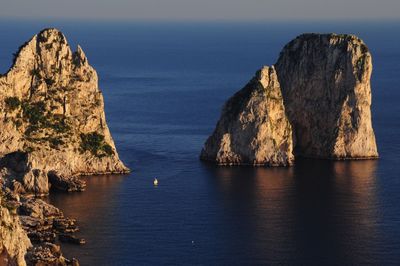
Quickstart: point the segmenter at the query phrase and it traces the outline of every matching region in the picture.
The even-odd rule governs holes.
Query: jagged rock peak
[[[78,70],[83,67],[87,68],[88,72],[93,72],[93,78],[97,79],[95,72],[89,65],[86,57],[80,46],[78,45],[77,51],[73,53],[64,35],[58,30],[53,28],[49,28],[42,31],[20,47],[17,53],[15,54],[14,63],[10,71],[19,72],[28,76],[32,76],[32,74],[38,74],[42,75],[44,79],[58,80],[62,77],[66,81],[74,77],[65,74],[69,72],[83,72]]]
[[[214,161],[221,165],[257,165],[284,166],[292,164],[293,160],[292,149],[292,133],[291,126],[286,118],[284,106],[279,84],[274,67],[264,67],[256,73],[255,77],[241,90],[228,100],[224,107],[219,121],[214,132],[207,140],[201,154],[201,159],[210,161]]]
[[[78,45],[77,50],[74,54],[74,60],[75,64],[79,66],[83,65],[87,65],[88,63],[88,61],[86,56],[84,52],[80,46],[81,45]]]
[[[12,67],[5,75],[0,77],[0,126],[2,130],[0,134],[0,165],[1,175],[11,182],[10,178],[15,177],[24,184],[26,190],[40,194],[48,193],[49,186],[49,176],[53,185],[68,190],[80,190],[84,186],[75,177],[79,175],[114,173],[124,173],[129,171],[119,159],[116,149],[105,119],[103,97],[98,85],[97,73],[89,63],[80,45],[76,52],[72,52],[64,35],[56,29],[45,29],[22,46],[17,53]]]

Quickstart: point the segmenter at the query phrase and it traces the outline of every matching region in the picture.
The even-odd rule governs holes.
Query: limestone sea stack
[[[270,90],[266,90],[263,97],[256,93],[257,78],[261,84],[262,75],[254,79],[226,103],[214,132],[207,140],[201,153],[201,159],[228,165],[290,165],[294,156],[330,159],[364,159],[377,158],[378,154],[371,119],[371,88],[370,81],[372,69],[372,61],[370,52],[364,42],[355,36],[351,35],[323,34],[303,34],[286,45],[274,67],[264,67],[260,73],[270,69],[275,77]],[[282,95],[279,102],[266,91],[274,91],[274,95]]]
[[[281,53],[276,66],[288,117],[294,129],[296,140],[295,153],[300,156],[335,159],[355,159],[374,158],[378,157],[376,142],[371,120],[371,88],[370,81],[372,70],[372,61],[370,52],[364,42],[354,35],[318,34],[304,34],[287,44]]]
[[[292,140],[292,129],[285,113],[285,109],[278,79],[274,67],[265,67],[257,72],[255,77],[241,90],[228,100],[223,109],[221,117],[213,134],[207,141],[204,148],[201,153],[201,158],[204,160],[214,161],[221,165],[267,165],[271,166],[286,165],[292,164],[294,158],[292,152],[293,145]]]
[[[73,53],[64,35],[56,29],[45,29],[22,46],[16,54],[11,69],[5,74],[0,77],[0,158],[1,175],[8,183],[15,179],[21,182],[27,192],[32,192],[38,195],[48,193],[50,184],[65,190],[82,190],[85,186],[76,176],[82,175],[114,173],[125,173],[130,171],[120,160],[106,122],[102,92],[99,90],[97,73],[90,65],[82,49],[78,46],[77,50]]]

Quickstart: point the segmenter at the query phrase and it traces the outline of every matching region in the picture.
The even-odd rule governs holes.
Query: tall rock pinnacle
[[[372,127],[370,105],[371,107],[371,92],[370,81],[372,69],[372,61],[370,52],[362,40],[352,35],[322,34],[304,34],[287,44],[281,53],[276,66],[288,117],[294,129],[296,140],[295,153],[300,156],[334,159],[351,159],[374,158],[378,156],[374,132]]]
[[[16,179],[23,183],[27,191],[42,194],[48,193],[50,183],[57,187],[68,190],[77,190],[82,189],[82,183],[73,178],[80,175],[114,173],[124,173],[130,170],[120,161],[105,119],[103,97],[98,87],[98,79],[96,71],[90,66],[84,53],[79,46],[76,52],[72,52],[64,35],[56,29],[45,29],[22,46],[16,55],[13,66],[6,74],[0,77],[0,140],[0,161],[1,175],[7,180]]]
[[[292,147],[292,128],[286,116],[279,83],[274,67],[265,67],[257,72],[255,77],[241,90],[228,100],[223,109],[221,117],[214,132],[207,141],[201,153],[202,160],[214,161],[221,165],[267,165],[272,166],[285,165],[289,165],[293,163]]]

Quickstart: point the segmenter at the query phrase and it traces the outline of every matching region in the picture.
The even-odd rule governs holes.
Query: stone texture
[[[31,243],[26,233],[22,227],[17,214],[16,215],[16,211],[19,205],[15,198],[7,199],[7,197],[4,193],[2,189],[0,189],[0,265],[16,265],[21,266],[26,265],[25,259],[24,257],[27,251],[31,247]]]
[[[372,69],[372,61],[370,52],[362,40],[353,35],[319,34],[305,34],[298,37],[285,46],[276,64],[276,68],[281,86],[287,114],[296,136],[295,154],[301,156],[334,159],[351,159],[374,158],[378,157],[374,133],[371,121],[371,95],[370,80]]]
[[[75,232],[80,231],[77,225],[75,219],[68,218],[56,207],[38,198],[28,198],[22,197],[18,211],[22,225],[22,226],[27,233],[32,243],[38,246],[48,243],[55,243],[57,237],[62,242],[68,242],[78,244],[84,244],[85,240],[74,235]]]
[[[80,245],[85,244],[85,240],[74,235],[79,229],[75,220],[67,217],[57,208],[41,199],[32,196],[28,197],[19,194],[5,186],[3,181],[0,177],[0,261],[0,265],[80,265],[76,259],[68,259],[63,256],[59,246],[55,244],[57,239],[62,242],[67,242]]]
[[[201,159],[215,162],[221,165],[289,165],[293,162],[292,146],[296,156],[330,159],[362,159],[377,158],[378,154],[371,119],[371,90],[370,81],[372,69],[371,55],[366,45],[358,38],[352,35],[320,34],[302,34],[284,47],[275,66],[263,68],[247,86],[229,99],[224,108],[220,119],[214,132],[207,140],[201,154]]]
[[[214,161],[221,165],[258,165],[281,166],[289,165],[293,162],[292,148],[292,131],[291,126],[285,114],[285,110],[280,88],[275,69],[272,67],[265,67],[256,73],[256,75],[245,87],[228,100],[224,107],[219,121],[214,132],[207,141],[201,153],[201,159],[205,160]]]
[[[50,266],[69,266],[67,265],[75,266],[79,266],[79,262],[74,258],[70,260],[65,258],[62,254],[59,246],[55,244],[47,242],[40,246],[36,246],[27,254],[26,258],[28,265],[32,265],[39,266],[43,265]]]
[[[70,190],[83,190],[85,185],[70,177],[81,175],[115,173],[125,173],[130,170],[120,161],[105,119],[103,97],[98,87],[98,79],[96,71],[90,66],[84,53],[78,45],[77,52],[72,52],[63,34],[55,29],[46,29],[21,46],[15,57],[14,64],[6,74],[0,77],[0,136],[1,175],[9,182],[14,178],[23,184],[25,190],[39,195],[48,193],[49,189],[48,174],[52,173],[53,179],[57,182],[56,186]]]

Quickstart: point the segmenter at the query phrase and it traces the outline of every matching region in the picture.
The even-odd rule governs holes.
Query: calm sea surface
[[[400,264],[400,23],[265,23],[251,24],[229,23],[209,24],[171,23],[72,23],[20,22],[2,21],[0,28],[0,72],[6,72],[12,61],[12,54],[24,42],[43,28],[55,26],[64,32],[73,48],[79,43],[98,72],[100,86],[104,94],[107,119],[121,158],[132,170],[132,175],[87,177],[88,188],[84,193],[54,194],[48,199],[68,215],[78,219],[81,230],[80,235],[87,240],[86,246],[63,245],[65,255],[79,258],[82,265],[231,265],[282,264]],[[283,45],[302,32],[324,32],[353,33],[359,35],[371,49],[374,63],[373,81],[373,121],[381,159],[374,161],[334,162],[319,160],[300,160],[291,168],[258,168],[218,167],[198,161],[198,156],[204,142],[214,128],[224,101],[243,86],[261,66],[274,64]],[[154,176],[160,180],[159,186],[155,188],[152,184]]]

